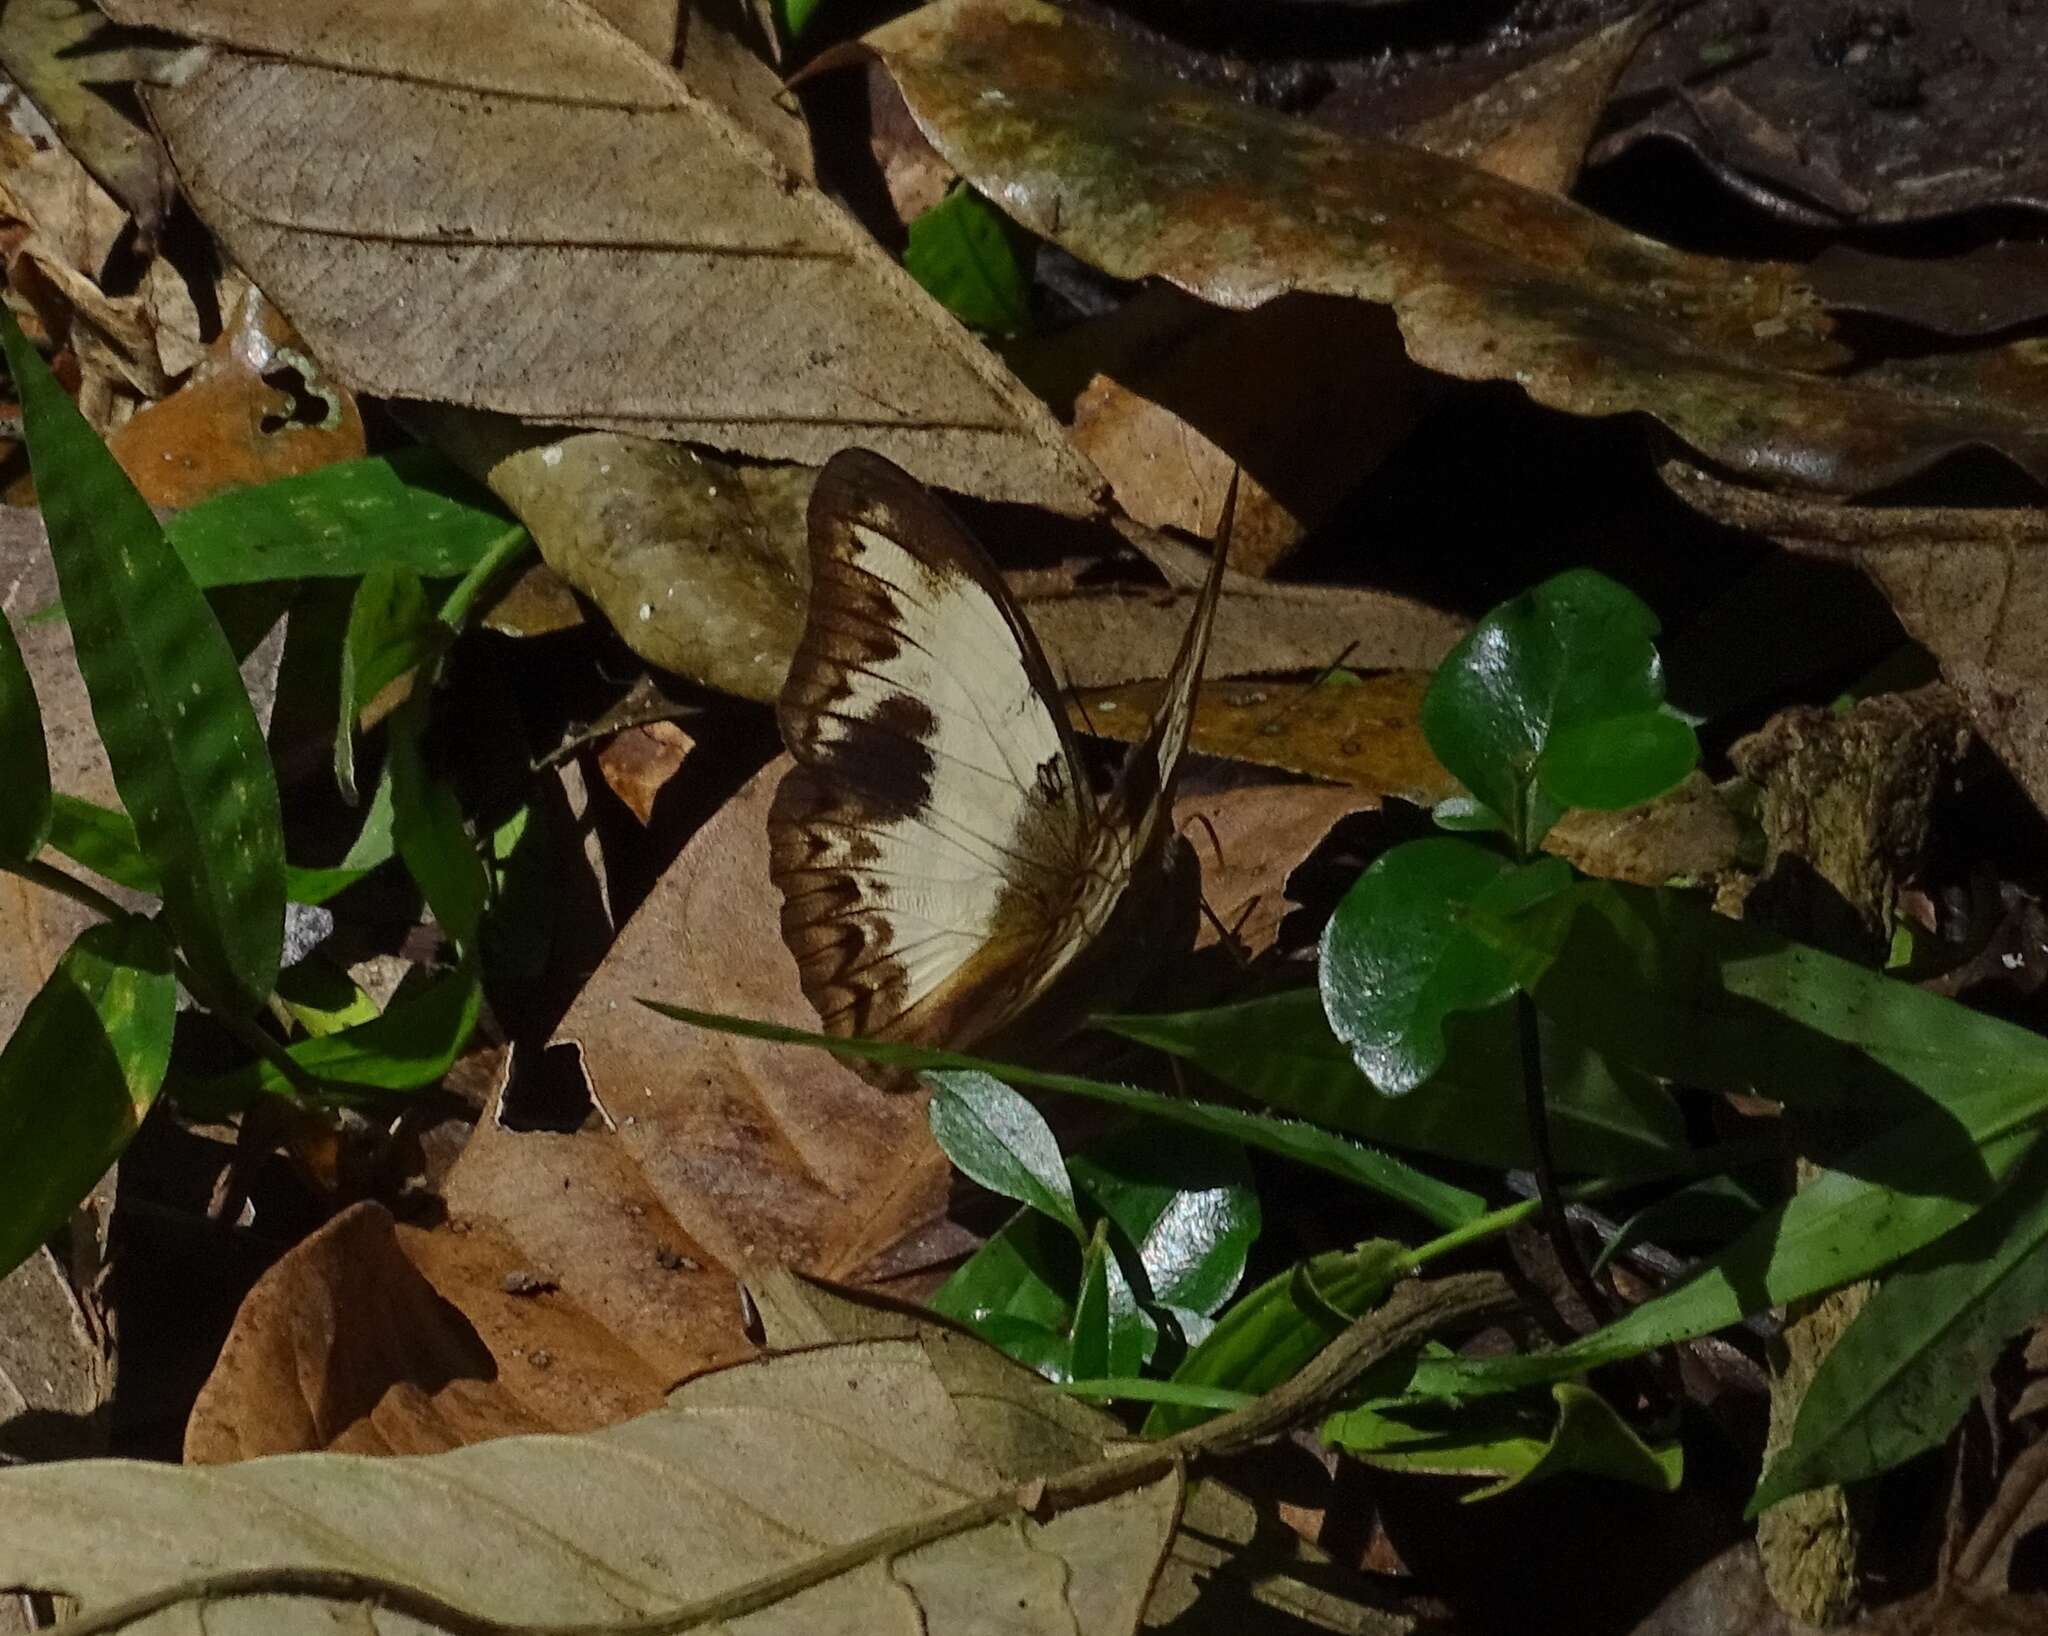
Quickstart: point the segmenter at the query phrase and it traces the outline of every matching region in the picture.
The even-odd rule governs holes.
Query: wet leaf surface
[[[1462,379],[1512,379],[1542,403],[1584,414],[1648,412],[1712,458],[1755,479],[1848,493],[1900,480],[1957,447],[1987,443],[2035,474],[2048,473],[2039,358],[2028,348],[1995,349],[1937,371],[1885,364],[1842,375],[1850,358],[1789,263],[1719,261],[1654,244],[1580,208],[1417,149],[1341,136],[1190,88],[1156,71],[1125,41],[1032,0],[944,0],[867,37],[929,138],[969,181],[1033,229],[1116,277],[1162,276],[1219,305],[1250,308],[1286,290],[1313,290],[1392,305],[1416,361]]]

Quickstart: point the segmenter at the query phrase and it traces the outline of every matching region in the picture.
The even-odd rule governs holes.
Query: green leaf
[[[402,989],[382,1015],[332,1034],[295,1041],[285,1052],[309,1076],[344,1099],[383,1092],[404,1092],[437,1083],[448,1071],[474,1031],[481,1004],[481,986],[472,963],[466,963],[434,976],[409,991]],[[180,1109],[198,1117],[238,1110],[264,1094],[297,1100],[299,1093],[273,1064],[261,1057],[227,1074],[179,1083],[175,1092]]]
[[[1108,1240],[1107,1223],[1100,1224],[1087,1242],[1075,1304],[1068,1361],[1062,1379],[1077,1375],[1100,1377],[1137,1373],[1151,1355],[1157,1343],[1157,1328],[1136,1303]]]
[[[330,1035],[377,1018],[380,1014],[373,1000],[344,972],[316,952],[281,971],[277,992],[280,1003],[310,1036]]]
[[[1562,947],[1533,990],[1542,1012],[1593,1049],[1646,1072],[1719,1091],[1768,1097],[1801,1107],[1836,1107],[1852,1111],[1870,1128],[1924,1111],[1929,1097],[1939,1102],[2003,1087],[2023,1101],[2048,1073],[2048,1040],[1947,999],[1712,912],[1694,897],[1663,890],[1582,881],[1568,897],[1575,911]]]
[[[46,984],[32,997],[0,1055],[0,1277],[17,1265],[63,1223],[121,1152],[157,1095],[169,1062],[176,997],[169,950],[157,928],[137,916],[88,927],[61,957]]]
[[[345,799],[355,801],[355,737],[363,710],[391,683],[432,656],[445,633],[435,618],[420,577],[408,568],[381,567],[366,575],[353,596],[341,646],[334,762],[335,779]]]
[[[1358,1067],[1381,1093],[1396,1096],[1423,1084],[1443,1066],[1447,1053],[1445,1025],[1452,1013],[1483,1011],[1506,1002],[1521,984],[1515,965],[1470,924],[1475,915],[1508,916],[1569,886],[1570,867],[1554,857],[1519,865],[1470,842],[1435,837],[1393,847],[1375,860],[1341,901],[1322,937],[1319,976],[1323,1006],[1335,1035],[1350,1047]]]
[[[315,471],[224,492],[173,515],[163,529],[200,588],[314,578],[354,578],[376,570],[403,569],[423,578],[451,578],[465,573],[525,530],[490,495],[433,449],[414,445],[386,455],[330,464]]]
[[[52,814],[47,844],[59,853],[108,880],[134,891],[161,896],[159,874],[142,851],[133,825],[125,814],[60,792],[52,796]],[[304,904],[321,904],[367,875],[368,867],[345,866],[327,869],[286,868],[287,899]]]
[[[1548,1476],[1576,1473],[1599,1476],[1660,1492],[1676,1491],[1683,1474],[1682,1448],[1675,1443],[1651,1449],[1596,1392],[1568,1381],[1552,1387],[1554,1414],[1548,1416],[1504,1398],[1460,1407],[1447,1414],[1441,1405],[1368,1404],[1332,1415],[1323,1423],[1324,1440],[1363,1461],[1385,1469],[1451,1475],[1494,1475],[1500,1480],[1464,1495],[1467,1502],[1489,1499]]]
[[[1028,1100],[986,1073],[932,1073],[934,1092],[929,1108],[930,1127],[940,1147],[960,1172],[991,1191],[1022,1204],[1065,1226],[1080,1242],[1088,1242],[1064,1161],[1050,1127]]]
[[[1540,1356],[1454,1361],[1418,1366],[1412,1389],[1422,1396],[1491,1393],[1560,1379],[1735,1324],[1748,1314],[1815,1295],[1865,1277],[1941,1237],[1977,1213],[2038,1139],[2040,1121],[2048,1115],[2048,1077],[2026,1086],[1975,1092],[1895,1126],[1837,1161],[1837,1165],[1763,1217],[1690,1279],[1591,1335]]]
[[[824,0],[773,0],[774,9],[784,39],[793,42],[806,30],[823,5]]]
[[[1424,700],[1420,720],[1427,740],[1442,764],[1502,820],[1519,853],[1530,855],[1569,805],[1613,810],[1645,802],[1678,783],[1698,759],[1692,730],[1664,713],[1664,672],[1652,641],[1659,628],[1651,610],[1625,588],[1591,570],[1574,570],[1551,579],[1491,611],[1440,663]]]
[[[1595,1273],[1638,1244],[1695,1244],[1726,1241],[1747,1228],[1769,1205],[1761,1190],[1733,1174],[1703,1177],[1634,1213],[1601,1250],[1592,1267]]]
[[[1101,1140],[1073,1158],[1068,1169],[1081,1197],[1100,1210],[1135,1253],[1146,1282],[1147,1302],[1204,1317],[1214,1314],[1236,1290],[1261,1224],[1260,1202],[1241,1145],[1192,1132],[1136,1126]]]
[[[1325,1253],[1270,1278],[1236,1302],[1173,1372],[1174,1384],[1258,1396],[1296,1375],[1349,1322],[1374,1307],[1410,1265],[1406,1247],[1389,1240],[1371,1240],[1350,1250]],[[1147,1437],[1165,1436],[1203,1422],[1215,1412],[1180,1403],[1162,1403],[1149,1413],[1142,1430]]]
[[[398,854],[418,885],[438,924],[460,951],[473,950],[487,898],[488,884],[484,866],[470,837],[456,796],[446,783],[428,774],[423,753],[427,695],[422,693],[409,700],[391,719],[388,750],[393,812],[392,834]]]
[[[283,846],[277,786],[257,719],[220,626],[148,507],[8,315],[0,311],[0,337],[20,398],[32,465],[61,589],[69,609],[77,658],[122,801],[163,884],[166,917],[205,1000],[215,1005],[252,1010],[271,991],[279,966],[285,895]]]
[[[51,820],[50,775],[41,717],[35,689],[5,612],[0,612],[0,791],[0,866],[33,861],[46,842]]]
[[[958,1069],[998,1075],[1014,1083],[1074,1095],[1146,1115],[1161,1122],[1221,1136],[1327,1172],[1408,1206],[1446,1228],[1471,1220],[1486,1210],[1483,1198],[1435,1181],[1392,1159],[1304,1123],[1095,1080],[998,1063],[966,1054],[892,1042],[846,1039],[730,1015],[705,1012],[642,998],[640,1003],[665,1016],[695,1026],[773,1042],[816,1047],[844,1056],[927,1072]]]
[[[2038,1152],[1995,1200],[1968,1222],[1900,1263],[1823,1361],[1801,1402],[1792,1437],[1773,1460],[1749,1506],[1751,1516],[1807,1488],[1871,1477],[1943,1442],[1981,1389],[2006,1342],[2048,1309],[2048,1168]]]
[[[1527,1167],[1531,1162],[1528,1128],[1519,1097],[1520,1058],[1513,1020],[1505,1011],[1450,1019],[1448,1059],[1421,1096],[1388,1097],[1377,1093],[1331,1030],[1316,990],[1303,988],[1201,1012],[1098,1017],[1100,1027],[1192,1061],[1236,1090],[1281,1111],[1377,1144],[1434,1154],[1492,1169]],[[1686,1144],[1682,1119],[1666,1092],[1638,1072],[1620,1070],[1545,1023],[1541,1037],[1557,1163],[1567,1172],[1629,1174],[1659,1168]],[[1432,1221],[1456,1226],[1448,1215],[1417,1205]]]
[[[1193,1133],[1140,1125],[1111,1135],[1069,1161],[1067,1169],[1085,1220],[1104,1219],[1115,1232],[1110,1246],[1120,1263],[1108,1285],[1112,1320],[1143,1326],[1142,1363],[1152,1357],[1155,1327],[1139,1308],[1170,1310],[1183,1329],[1217,1310],[1235,1289],[1260,1223],[1257,1196],[1240,1147]],[[1058,1230],[1039,1212],[1027,1209],[1011,1219],[947,1279],[930,1304],[1001,1346],[991,1320],[1018,1320],[1055,1330],[1069,1325],[1080,1276],[1072,1235]]]
[[[1018,334],[1030,329],[1030,236],[972,189],[962,183],[910,224],[904,262],[914,279],[969,326],[1002,334]]]

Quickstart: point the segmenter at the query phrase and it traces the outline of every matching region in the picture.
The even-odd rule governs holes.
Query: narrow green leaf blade
[[[1503,1012],[1453,1018],[1448,1031],[1448,1059],[1421,1095],[1390,1097],[1377,1093],[1331,1030],[1316,990],[1304,988],[1198,1012],[1097,1018],[1103,1028],[1194,1062],[1234,1089],[1275,1109],[1366,1141],[1501,1170],[1530,1165],[1529,1133],[1519,1098],[1519,1052],[1512,1018]],[[1659,1168],[1685,1146],[1683,1121],[1667,1093],[1639,1073],[1615,1067],[1547,1024],[1543,1031],[1543,1054],[1557,1162],[1568,1172],[1624,1175]]]
[[[460,951],[473,950],[487,898],[488,882],[483,862],[470,838],[457,797],[445,782],[429,775],[423,750],[427,697],[420,693],[392,717],[388,748],[393,820],[392,833],[398,854],[420,888],[438,924]]]
[[[32,998],[0,1056],[0,1277],[17,1265],[63,1222],[122,1150],[157,1095],[168,1065],[177,1001],[168,948],[160,932],[146,920],[129,917],[87,928],[64,954],[42,989]]]
[[[159,874],[141,849],[134,827],[123,813],[59,792],[52,796],[52,818],[47,844],[59,853],[116,884],[138,892],[161,896]],[[371,866],[353,867],[345,865],[326,869],[286,866],[286,888],[289,901],[306,904],[321,904],[364,877]]]
[[[31,861],[45,845],[51,820],[51,789],[48,759],[38,701],[25,661],[6,615],[0,611],[0,793],[0,865]]]
[[[1764,1216],[1687,1282],[1637,1307],[1617,1322],[1566,1346],[1538,1356],[1428,1363],[1418,1366],[1412,1388],[1419,1395],[1446,1396],[1492,1392],[1560,1379],[1734,1324],[1750,1313],[1824,1292],[1868,1275],[1938,1239],[1977,1213],[2039,1139],[2039,1122],[2048,1115],[2048,1079],[2017,1095],[2003,1089],[1977,1093],[1905,1122],[1849,1154],[1790,1199]]]
[[[1441,1183],[1393,1159],[1305,1123],[1214,1104],[1161,1095],[1129,1086],[999,1063],[967,1054],[889,1042],[848,1039],[724,1014],[705,1012],[643,998],[640,1003],[663,1015],[691,1025],[778,1043],[808,1046],[922,1072],[961,1069],[996,1075],[1015,1083],[1070,1094],[1226,1138],[1325,1171],[1401,1203],[1445,1227],[1457,1226],[1485,1212],[1485,1201],[1473,1193]]]
[[[2037,1155],[1990,1206],[1961,1227],[1909,1258],[1891,1274],[1824,1360],[1802,1400],[1792,1437],[1773,1460],[1750,1504],[1751,1516],[1807,1488],[1871,1477],[1943,1442],[1981,1389],[2005,1343],[2048,1310],[2048,1167]]]
[[[1408,1266],[1406,1247],[1389,1240],[1373,1240],[1347,1251],[1327,1252],[1264,1281],[1225,1312],[1209,1335],[1189,1351],[1171,1377],[1176,1385],[1257,1396],[1284,1382],[1309,1363],[1347,1323],[1376,1305]],[[1149,1437],[1164,1436],[1206,1421],[1214,1411],[1186,1402],[1163,1401],[1148,1414],[1142,1431]]]
[[[1086,1239],[1064,1160],[1050,1128],[1030,1102],[989,1074],[952,1072],[930,1075],[935,1090],[928,1112],[933,1135],[957,1169],[981,1185],[1063,1224],[1083,1243]]]
[[[385,455],[331,464],[311,472],[223,492],[169,517],[163,528],[200,588],[313,578],[354,578],[380,568],[403,568],[426,579],[460,577],[524,529],[488,493],[430,447],[413,446]]]
[[[0,312],[0,337],[21,401],[32,465],[80,666],[121,799],[162,882],[169,926],[209,1004],[253,1009],[273,987],[279,964],[286,892],[278,789],[258,723],[222,629],[148,507],[7,313]]]

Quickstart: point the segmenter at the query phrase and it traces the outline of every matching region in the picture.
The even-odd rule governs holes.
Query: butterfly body
[[[1171,827],[1168,805],[1219,581],[1206,587],[1153,734],[1134,750],[1113,791],[1098,802],[1039,645],[987,556],[937,500],[886,459],[858,449],[837,455],[822,471],[809,510],[812,589],[807,625],[779,705],[779,723],[796,765],[783,779],[769,816],[771,872],[784,897],[782,925],[805,989],[829,1033],[988,1049],[1037,1033],[1063,1033],[1142,970],[1144,945],[1192,937],[1194,861]]]

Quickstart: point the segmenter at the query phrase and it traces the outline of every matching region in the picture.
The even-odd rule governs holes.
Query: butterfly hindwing
[[[799,765],[782,787],[770,817],[772,869],[785,897],[783,926],[809,994],[830,1031],[924,1040],[961,1036],[972,1018],[1004,1009],[995,978],[1028,963],[1065,916],[1095,841],[1096,819],[1074,743],[1054,710],[1050,668],[985,556],[938,502],[895,466],[865,451],[848,451],[826,465],[810,503],[812,588],[809,620],[779,706],[783,735]]]
[[[864,450],[836,455],[821,472],[808,512],[812,587],[807,623],[779,704],[779,724],[794,761],[770,810],[771,872],[784,897],[782,927],[805,989],[829,1033],[961,1046],[984,1042],[1028,1013],[1033,1024],[1066,1001],[1056,984],[1101,999],[1091,968],[1129,921],[1151,921],[1149,889],[1166,881],[1168,848],[1181,850],[1166,818],[1218,592],[1221,557],[1201,598],[1152,732],[1134,749],[1108,805],[1098,810],[1042,651],[991,562],[942,505],[895,465]]]

